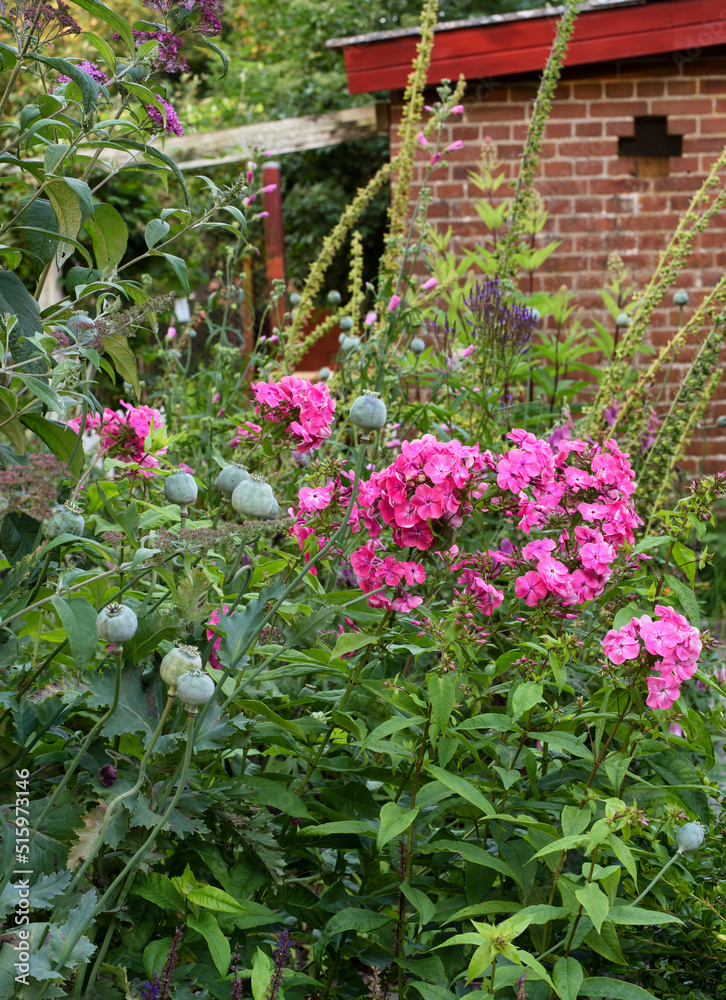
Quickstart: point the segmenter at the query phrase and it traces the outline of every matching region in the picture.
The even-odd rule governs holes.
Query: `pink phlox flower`
[[[678,643],[678,633],[677,626],[670,622],[661,620],[641,626],[640,633],[646,648],[651,654],[659,656],[667,656],[674,650]]]
[[[638,641],[627,628],[609,630],[602,641],[604,653],[612,663],[619,665],[626,660],[635,659],[640,655],[641,647]]]
[[[528,606],[532,607],[536,606],[538,602],[546,597],[548,593],[548,587],[544,581],[536,571],[530,571],[516,579],[515,586],[515,595],[521,600],[523,599]]]
[[[615,558],[615,553],[612,547],[604,542],[588,542],[580,546],[579,553],[580,560],[585,568],[593,570],[596,573],[602,575],[608,572],[609,564],[613,562]]]
[[[649,676],[646,681],[649,692],[646,703],[650,708],[664,710],[670,709],[680,696],[680,683],[677,677],[669,672],[665,672],[658,676]]]
[[[300,504],[300,509],[305,511],[318,510],[323,510],[329,506],[334,488],[333,483],[327,486],[314,488],[306,487],[302,487],[298,493],[298,497]]]
[[[556,547],[556,542],[552,539],[538,539],[527,543],[522,549],[522,558],[528,560],[533,560],[537,561],[550,554]]]

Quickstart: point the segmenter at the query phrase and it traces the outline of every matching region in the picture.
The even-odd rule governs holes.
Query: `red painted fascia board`
[[[568,67],[664,53],[681,53],[686,63],[704,48],[726,43],[726,24],[724,20],[724,0],[671,0],[664,2],[585,12],[578,18],[565,63]],[[444,78],[456,80],[461,72],[470,80],[541,71],[545,66],[556,30],[557,18],[541,18],[482,26],[472,26],[436,32],[432,61],[427,79],[429,84],[439,83]],[[405,88],[415,54],[418,35],[351,44],[344,49],[349,92],[356,93]]]

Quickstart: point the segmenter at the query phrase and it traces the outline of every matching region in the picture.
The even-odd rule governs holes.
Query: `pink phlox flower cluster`
[[[251,387],[256,400],[256,413],[266,420],[283,423],[286,434],[290,436],[295,449],[301,453],[307,453],[320,447],[325,439],[330,436],[336,405],[325,382],[313,382],[294,376],[285,376],[278,382],[264,382],[252,383]]]
[[[633,530],[640,522],[630,498],[635,489],[634,474],[626,455],[610,440],[604,448],[564,436],[546,442],[523,430],[513,430],[508,436],[515,446],[496,458],[496,483],[504,495],[499,502],[506,513],[519,518],[519,528],[527,534],[537,529],[548,529],[563,523],[575,524],[574,529],[560,530],[557,540],[551,538],[535,540],[523,546],[520,565],[524,572],[516,579],[515,594],[531,608],[552,594],[564,606],[584,603],[599,596],[612,573],[612,566],[621,547],[634,541]],[[518,502],[512,507],[506,493],[515,494]]]
[[[218,654],[222,639],[222,636],[216,634],[214,628],[209,626],[219,625],[220,619],[220,613],[219,609],[214,609],[207,623],[206,636],[208,641],[215,637],[213,648],[209,655],[208,661],[210,666],[221,671],[222,667]],[[221,610],[223,615],[227,615],[229,609],[229,605],[223,604]]]
[[[425,582],[427,577],[426,569],[422,564],[410,561],[400,561],[390,554],[383,558],[375,553],[384,547],[383,543],[376,539],[370,539],[365,545],[351,553],[350,562],[362,591],[367,594],[384,586],[392,588],[396,596],[390,597],[386,591],[371,595],[368,599],[369,606],[395,610],[405,613],[417,608],[423,601],[422,597],[409,594],[403,591],[403,582],[410,587]]]
[[[627,660],[635,660],[646,654],[650,655],[649,663],[656,675],[647,677],[648,695],[646,702],[649,707],[668,710],[680,695],[680,684],[694,675],[702,648],[699,630],[690,624],[685,617],[667,606],[655,605],[656,621],[648,615],[632,618],[626,625],[608,632],[602,642],[604,653],[611,663],[618,665]]]
[[[483,479],[488,457],[480,453],[477,446],[464,446],[457,440],[441,443],[428,433],[420,439],[402,442],[401,451],[392,464],[372,475],[368,482],[361,485],[358,501],[361,509],[361,521],[372,537],[379,537],[385,524],[391,529],[394,542],[401,548],[412,546],[422,551],[438,549],[437,536],[447,529],[460,527],[472,510],[472,499],[480,497],[484,488]]]
[[[485,578],[491,566],[496,570],[496,561],[490,558],[493,553],[481,552],[473,554],[468,554],[458,561],[452,564],[450,568],[452,572],[460,571],[453,589],[454,594],[460,603],[473,606],[476,610],[485,615],[491,615],[497,607],[501,605],[504,599],[504,592],[498,589]]]
[[[106,407],[103,414],[88,414],[85,425],[86,430],[94,430],[99,434],[103,450],[113,457],[122,461],[139,463],[141,476],[148,477],[155,474],[153,470],[159,466],[158,456],[167,453],[167,447],[159,448],[154,456],[146,452],[145,441],[152,427],[158,430],[164,425],[164,419],[159,410],[145,405],[135,406],[120,399],[120,406],[125,409],[114,411]],[[68,426],[78,434],[83,418],[78,417],[68,421]]]
[[[258,437],[262,433],[262,428],[260,425],[248,420],[237,427],[237,435],[228,442],[229,447],[237,447],[244,441]]]

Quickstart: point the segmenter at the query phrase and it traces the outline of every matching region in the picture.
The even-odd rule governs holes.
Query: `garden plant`
[[[700,606],[714,510],[726,494],[725,472],[677,483],[678,466],[717,380],[724,290],[720,283],[691,311],[680,290],[681,326],[659,356],[648,352],[646,330],[653,307],[673,290],[693,241],[726,198],[722,157],[689,209],[647,289],[636,294],[618,257],[602,280],[611,329],[577,313],[575,296],[533,294],[532,274],[556,251],[535,186],[540,141],[577,10],[567,3],[540,89],[516,186],[505,193],[492,144],[482,151],[480,216],[489,236],[461,262],[427,220],[428,188],[410,213],[407,196],[416,161],[435,172],[452,149],[444,127],[462,113],[464,82],[424,91],[437,3],[426,0],[396,155],[355,198],[325,240],[299,292],[276,282],[251,350],[239,330],[245,302],[237,278],[257,204],[260,154],[229,188],[198,174],[190,183],[157,139],[184,129],[161,81],[200,46],[220,60],[221,0],[150,1],[133,24],[97,0],[22,1],[2,9],[3,179],[0,405],[0,805],[0,996],[116,1000],[400,998],[410,1000],[726,997],[725,857],[721,752],[726,676]],[[214,297],[186,323],[174,320],[173,299],[191,293],[183,246],[211,231],[224,251]],[[390,177],[395,179],[386,246],[374,279],[366,278],[359,220]],[[113,202],[117,182],[159,185],[158,211],[134,234]],[[314,380],[295,375],[306,349],[332,329],[340,332],[340,351]],[[680,344],[701,345],[672,405],[663,408],[662,384]],[[351,259],[347,288],[330,288],[327,270],[343,245]],[[43,288],[57,270],[64,297],[40,310]]]

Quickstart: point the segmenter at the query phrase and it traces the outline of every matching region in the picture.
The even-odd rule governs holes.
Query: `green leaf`
[[[618,935],[614,926],[609,920],[603,924],[600,935],[592,926],[584,938],[585,943],[596,953],[616,964],[627,966],[628,962],[623,956]],[[587,925],[591,922],[586,917]]]
[[[151,249],[162,240],[170,232],[170,228],[169,224],[159,219],[152,219],[147,223],[144,234],[147,247]],[[173,259],[179,260],[178,257]]]
[[[700,627],[701,617],[700,610],[696,596],[691,588],[670,574],[666,574],[665,577],[666,582],[676,595],[681,606],[691,624]]]
[[[407,882],[402,882],[400,887],[403,894],[408,901],[416,910],[420,917],[420,927],[426,925],[434,916],[436,909],[435,905],[423,891],[414,888]]]
[[[609,905],[609,901],[606,895],[596,884],[591,882],[576,891],[575,895],[598,932],[599,933],[603,923],[608,916]]]
[[[84,31],[82,34],[89,39],[102,56],[104,60],[111,69],[114,75],[116,70],[116,57],[114,52],[110,45],[102,38],[98,35],[90,31]]]
[[[265,702],[258,700],[243,700],[237,703],[246,714],[255,715],[260,715],[281,728],[290,733],[297,739],[305,739],[306,734],[304,729],[296,722],[284,718],[272,710]]]
[[[98,0],[74,0],[74,3],[105,23],[115,32],[119,34],[125,43],[130,54],[134,54],[135,44],[131,26],[127,20]]]
[[[34,551],[39,540],[40,522],[24,514],[12,512],[0,518],[0,548],[7,559],[11,564],[15,564],[30,553]]]
[[[580,987],[579,996],[584,997],[607,998],[611,1000],[658,1000],[650,992],[634,984],[605,977],[592,977],[585,980]]]
[[[332,822],[306,827],[300,830],[299,836],[307,836],[320,837],[344,834],[355,834],[374,838],[377,832],[370,824],[363,821],[353,820]]]
[[[225,52],[209,39],[208,37],[201,35],[199,39],[203,45],[220,57],[223,66],[223,70],[220,79],[227,75],[229,64],[229,60]]]
[[[410,809],[405,809],[396,803],[389,801],[382,806],[380,813],[380,824],[377,836],[377,846],[379,850],[387,843],[408,829],[420,811],[418,808]]]
[[[543,685],[532,681],[526,681],[517,686],[512,697],[512,717],[515,721],[541,701],[543,693]]]
[[[454,840],[445,840],[443,841],[433,841],[420,845],[418,849],[420,853],[433,853],[441,850],[459,853],[465,860],[477,865],[493,869],[499,873],[510,878],[522,888],[522,873],[515,870],[498,856],[491,854],[476,844]]]
[[[0,270],[0,311],[17,316],[18,323],[10,335],[8,344],[10,352],[15,362],[26,361],[37,353],[36,347],[26,340],[21,343],[21,338],[31,338],[37,334],[42,334],[43,328],[37,302],[30,294],[18,276],[12,271]]]
[[[16,228],[24,233],[30,251],[45,265],[51,260],[56,251],[59,241],[46,234],[58,231],[56,216],[49,201],[43,198],[38,198],[33,203],[26,207]]]
[[[432,776],[461,797],[479,809],[487,816],[495,816],[497,811],[494,807],[472,781],[457,774],[448,771],[435,765],[428,765],[427,770]]]
[[[695,814],[697,818],[707,825],[709,821],[709,809],[707,796],[703,788],[699,774],[691,761],[683,754],[671,749],[646,757],[647,764],[672,787],[671,794],[678,798],[686,808]]]
[[[75,240],[85,221],[93,212],[85,210],[89,207],[81,195],[81,191],[77,186],[84,183],[71,178],[64,177],[51,180],[46,187],[46,192],[55,215],[59,236],[69,238],[60,242],[56,252],[56,263],[60,269],[72,252],[72,248],[77,245],[68,241]],[[90,189],[84,184],[88,192],[90,197]]]
[[[432,707],[433,718],[442,733],[447,729],[455,701],[455,691],[453,679],[449,674],[440,675],[433,673],[428,676],[428,692]]]
[[[96,206],[93,218],[86,221],[85,227],[92,240],[94,254],[97,266],[102,272],[108,269],[115,269],[121,261],[126,251],[128,242],[128,229],[120,213],[112,206],[107,203]]]
[[[128,382],[132,385],[137,396],[141,395],[138,380],[137,358],[129,346],[127,338],[121,334],[110,334],[102,339],[104,348],[111,358],[115,369],[124,381]]]
[[[51,602],[60,619],[70,643],[74,661],[76,667],[81,669],[85,668],[94,656],[98,643],[98,634],[96,630],[96,621],[97,613],[86,597],[80,596],[71,597],[67,600],[59,596],[53,596]]]
[[[608,920],[616,924],[631,926],[638,926],[661,925],[669,923],[683,923],[680,919],[674,915],[666,912],[649,910],[637,906],[619,903],[609,907]]]
[[[612,833],[607,836],[607,842],[616,857],[624,866],[637,886],[637,868],[634,856],[628,845],[620,838]]]
[[[252,966],[251,987],[253,996],[253,1000],[265,1000],[272,973],[272,960],[258,947]]]
[[[14,375],[30,390],[32,394],[44,404],[46,410],[63,413],[65,409],[63,402],[57,392],[53,389],[42,379],[35,376],[27,375],[17,371]]]
[[[688,579],[692,588],[695,583],[695,575],[697,558],[693,550],[687,547],[681,542],[677,540],[673,544],[672,554],[675,561],[679,568],[684,572]]]
[[[576,1000],[584,975],[580,963],[572,957],[560,957],[555,964],[552,973],[552,978],[556,992],[562,1000]]]
[[[207,942],[213,962],[221,976],[226,976],[229,969],[231,958],[231,950],[227,935],[222,932],[215,917],[209,911],[202,911],[197,919],[191,914],[187,914],[187,921],[189,926],[201,934]]]
[[[185,261],[181,258],[165,252],[159,251],[153,251],[154,255],[158,255],[164,257],[171,265],[186,295],[189,295],[191,291],[190,287],[187,267]]]
[[[378,637],[364,632],[346,632],[339,635],[334,648],[331,654],[331,660],[341,658],[346,654],[378,641]]]

